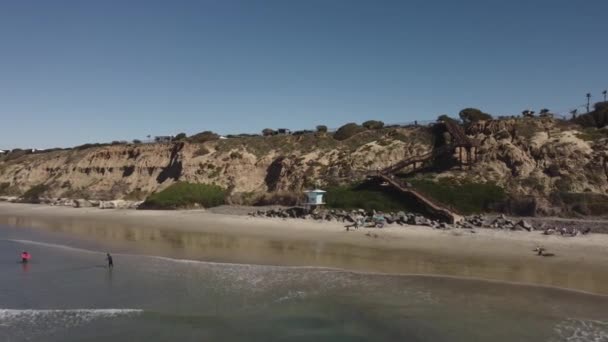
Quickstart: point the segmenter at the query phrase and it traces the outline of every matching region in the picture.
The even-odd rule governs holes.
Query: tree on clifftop
[[[375,120],[369,120],[362,123],[362,126],[368,129],[380,129],[384,127],[384,122]]]
[[[183,140],[187,138],[187,136],[184,132],[180,133],[175,136],[175,140]]]
[[[453,120],[446,114],[442,114],[437,117],[437,121],[442,121]]]
[[[485,113],[478,109],[474,108],[466,108],[462,110],[461,110],[459,114],[459,116],[463,122],[464,124],[468,124],[481,120],[491,120],[492,116],[489,114]]]
[[[339,140],[345,140],[351,137],[360,132],[365,131],[365,128],[356,124],[357,123],[348,123],[338,128],[334,135],[334,139]]]
[[[324,133],[326,133],[328,130],[327,126],[323,125],[317,125],[316,128],[317,132]]]
[[[203,131],[203,132],[192,135],[188,140],[192,142],[198,143],[202,143],[208,141],[216,140],[219,139],[219,135],[213,132],[209,131]]]
[[[262,130],[262,135],[265,136],[270,136],[275,135],[275,130],[274,130],[270,128],[266,128]]]

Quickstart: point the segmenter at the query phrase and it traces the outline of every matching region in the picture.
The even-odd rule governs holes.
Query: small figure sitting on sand
[[[537,252],[538,257],[539,256],[541,256],[548,257],[553,256],[556,254],[550,253],[546,253],[547,249],[541,246],[538,246],[532,251]]]
[[[542,256],[545,250],[545,248],[541,246],[537,246],[533,251],[537,252],[538,257],[539,256]]]
[[[21,254],[21,259],[23,264],[28,263],[31,258],[31,256],[29,252],[25,251],[24,250]]]
[[[358,229],[360,225],[363,225],[363,221],[362,219],[357,217],[352,224],[348,225],[345,226],[346,230],[349,231],[351,227],[357,229]]]
[[[373,233],[367,232],[365,235],[369,237],[378,238],[378,235],[375,233],[371,234]]]

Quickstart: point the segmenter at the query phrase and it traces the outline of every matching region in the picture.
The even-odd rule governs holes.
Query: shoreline
[[[18,227],[29,227],[59,231],[71,236],[98,241],[142,254],[157,253],[161,256],[190,258],[197,260],[220,262],[255,263],[271,265],[328,267],[359,272],[443,276],[509,282],[562,288],[596,294],[608,295],[608,272],[604,268],[608,258],[608,235],[602,233],[576,237],[546,236],[540,232],[504,231],[485,229],[460,229],[440,230],[417,226],[391,226],[380,229],[364,228],[347,232],[342,223],[291,219],[258,218],[199,210],[151,211],[54,207],[43,205],[0,203],[0,224]],[[544,246],[555,257],[538,257],[532,250],[538,245]]]

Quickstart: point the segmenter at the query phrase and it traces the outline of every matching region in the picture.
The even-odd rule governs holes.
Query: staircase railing
[[[380,171],[380,173],[385,174],[391,174],[414,163],[421,163],[426,162],[433,158],[437,155],[445,152],[454,148],[454,146],[450,145],[446,145],[441,147],[424,154],[410,157],[385,168]]]

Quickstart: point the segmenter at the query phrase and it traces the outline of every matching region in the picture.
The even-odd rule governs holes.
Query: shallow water
[[[48,241],[81,246],[96,250],[105,249],[115,252],[165,256],[177,259],[188,259],[229,263],[239,263],[292,266],[319,266],[378,273],[401,274],[424,274],[498,280],[517,283],[534,284],[572,289],[598,294],[608,295],[608,272],[601,264],[585,262],[584,258],[571,258],[561,255],[548,259],[530,258],[510,258],[498,255],[489,257],[472,254],[465,250],[455,254],[447,254],[439,250],[435,253],[407,248],[388,248],[373,244],[361,245],[333,241],[313,240],[306,238],[256,236],[240,233],[221,233],[205,231],[187,231],[161,225],[139,225],[134,222],[128,222],[65,217],[41,218],[0,214],[0,224],[19,228],[17,238],[22,238],[31,232]],[[535,244],[529,244],[520,253],[530,253]]]
[[[431,341],[608,341],[608,298],[556,289],[472,280],[418,276],[398,276],[358,273],[326,268],[254,265],[192,261],[152,255],[156,247],[140,246],[139,254],[131,254],[132,243],[111,243],[103,239],[90,239],[52,230],[0,227],[0,341],[218,341]],[[33,254],[33,261],[27,265],[18,264],[18,255],[23,249]],[[105,267],[105,249],[114,251],[115,268],[111,271]],[[191,253],[176,244],[168,255],[174,257]]]

